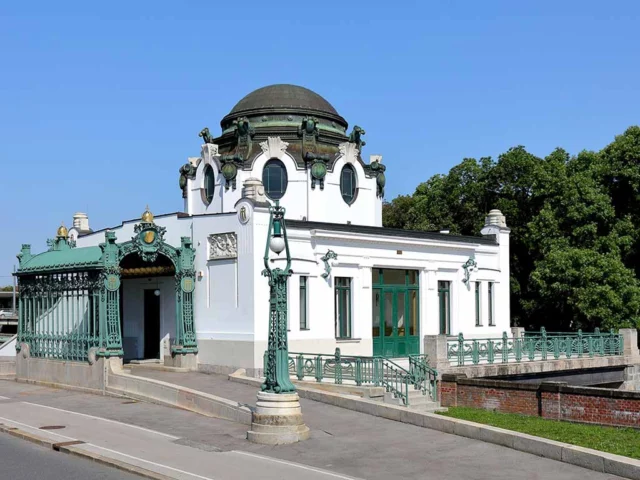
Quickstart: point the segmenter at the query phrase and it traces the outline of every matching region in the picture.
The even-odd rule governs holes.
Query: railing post
[[[342,372],[341,357],[341,353],[339,348],[335,348],[335,383],[338,384],[342,384]]]
[[[464,365],[465,358],[464,345],[464,338],[462,333],[459,333],[458,338],[458,364],[459,366]]]
[[[487,360],[489,364],[493,364],[494,362],[494,341],[491,339],[488,340],[487,351]]]
[[[578,332],[578,349],[577,354],[578,352],[578,356],[580,359],[583,355],[583,342],[582,344],[583,338],[583,334],[581,329],[579,329]]]
[[[560,355],[560,341],[559,337],[555,336],[554,336],[552,340],[553,342],[553,353],[555,360],[559,359]]]
[[[587,337],[587,345],[589,357],[592,358],[594,357],[594,347],[593,340],[594,340],[593,336],[589,335],[591,336]]]
[[[323,378],[323,363],[321,355],[317,355],[315,358],[315,377],[317,382],[321,382]]]
[[[528,356],[528,360],[533,361],[535,358],[535,344],[536,342],[535,337],[531,337],[525,338],[525,348],[529,351],[527,352]]]
[[[546,360],[547,358],[547,335],[545,327],[541,327],[541,352],[542,360]]]
[[[523,352],[523,347],[522,343],[523,341],[522,337],[517,335],[518,334],[514,334],[513,338],[514,352],[516,362],[518,363],[521,361]]]
[[[361,386],[363,382],[362,381],[362,363],[361,359],[357,356],[355,363],[355,381],[357,386]]]
[[[471,351],[472,357],[472,362],[474,365],[479,363],[479,345],[478,341],[474,339],[472,342],[472,353]]]
[[[298,380],[303,380],[304,376],[304,358],[302,354],[299,354],[296,358],[296,372]]]
[[[502,363],[507,363],[508,361],[509,348],[508,347],[508,336],[506,331],[503,332],[502,341]]]

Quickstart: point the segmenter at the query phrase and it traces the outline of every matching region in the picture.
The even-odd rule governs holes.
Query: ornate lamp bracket
[[[473,257],[470,257],[462,266],[464,270],[464,276],[463,280],[462,280],[465,285],[469,286],[471,272],[476,271],[477,269],[477,263]]]
[[[338,255],[334,251],[330,250],[326,251],[328,252],[320,259],[324,262],[325,268],[325,272],[321,274],[322,278],[328,278],[331,272],[331,265],[329,264],[329,260],[333,259],[337,259]]]
[[[304,158],[307,168],[309,168],[311,172],[311,187],[313,190],[318,182],[320,186],[320,190],[324,190],[324,182],[328,167],[327,166],[331,156],[327,154],[317,154],[307,151]]]

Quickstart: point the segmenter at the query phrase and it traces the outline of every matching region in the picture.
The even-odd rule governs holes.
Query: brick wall
[[[538,385],[533,384],[483,379],[471,379],[459,374],[444,374],[439,385],[439,393],[442,406],[464,406],[509,413],[515,413],[561,420],[622,426],[640,427],[640,392],[624,391],[609,389],[573,386],[560,382],[544,382]]]

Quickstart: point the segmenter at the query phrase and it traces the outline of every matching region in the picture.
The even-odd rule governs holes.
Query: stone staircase
[[[424,412],[430,412],[447,411],[447,407],[441,407],[440,402],[432,401],[427,395],[423,395],[420,390],[409,390],[409,409]],[[384,403],[402,406],[404,405],[401,398],[394,398],[393,394],[389,392],[385,392],[383,398]]]

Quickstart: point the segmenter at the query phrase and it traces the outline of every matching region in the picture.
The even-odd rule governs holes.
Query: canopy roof
[[[39,273],[61,271],[80,270],[84,270],[103,267],[102,256],[103,253],[101,248],[97,246],[77,248],[72,247],[66,238],[58,238],[50,242],[50,250],[36,255],[31,255],[30,246],[24,244],[20,256],[20,267],[16,274]]]

